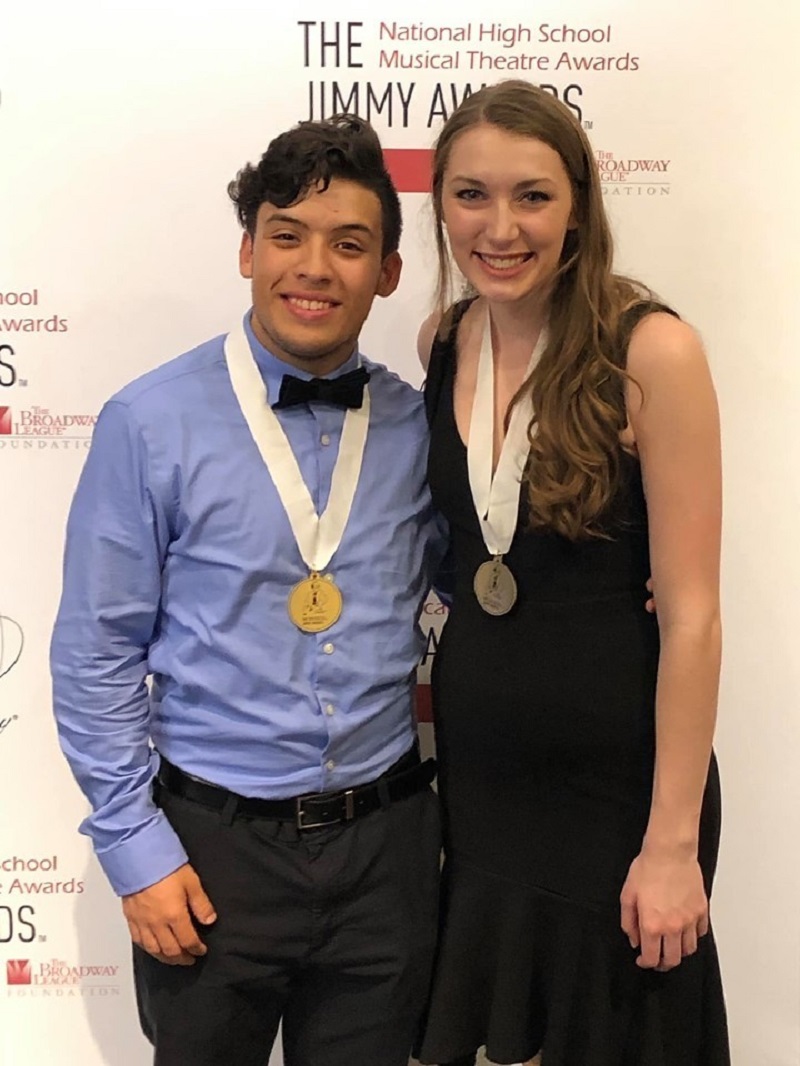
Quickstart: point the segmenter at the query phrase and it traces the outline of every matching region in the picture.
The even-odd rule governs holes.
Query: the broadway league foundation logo
[[[57,413],[48,408],[36,406],[24,410],[0,405],[0,449],[53,450],[88,449],[97,416],[92,414]]]
[[[90,996],[94,992],[119,988],[118,976],[120,967],[116,965],[74,965],[60,959],[52,959],[46,962],[39,962],[35,969],[29,960],[13,959],[6,962],[6,982],[8,986],[31,986],[32,993],[41,988],[59,988],[73,991],[77,994]]]
[[[0,614],[0,678],[8,674],[20,659],[24,644],[24,635],[21,626],[14,620]]]
[[[667,196],[671,193],[671,159],[651,158],[617,157],[613,152],[598,150],[595,154],[604,196],[627,197],[645,196],[651,198]]]
[[[54,437],[70,439],[89,437],[97,419],[96,415],[84,414],[71,414],[54,413],[48,408],[35,406],[28,409],[21,409],[15,412],[9,407],[0,407],[0,433],[7,436],[26,437]]]
[[[6,969],[7,985],[30,985],[32,981],[32,975],[31,964],[29,960],[21,960],[7,960]]]

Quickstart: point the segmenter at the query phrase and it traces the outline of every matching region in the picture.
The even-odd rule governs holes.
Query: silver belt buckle
[[[311,797],[297,797],[295,801],[296,807],[296,828],[299,830],[306,830],[324,827],[330,825],[335,824],[339,821],[350,822],[355,816],[355,809],[353,789],[345,790],[344,797],[344,817],[341,819],[331,819],[319,822],[305,822],[303,816],[303,800]]]
[[[297,797],[295,801],[296,809],[296,828],[299,830],[305,830],[319,828],[331,823],[325,822],[305,822],[303,818],[303,802],[306,797]]]

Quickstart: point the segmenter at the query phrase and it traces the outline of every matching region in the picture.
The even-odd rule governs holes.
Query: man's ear
[[[243,231],[239,252],[239,267],[241,276],[245,278],[252,278],[253,274],[253,239],[247,231]]]
[[[385,257],[381,265],[381,269],[375,294],[382,297],[388,297],[394,293],[399,283],[402,269],[402,259],[398,251],[394,251]]]

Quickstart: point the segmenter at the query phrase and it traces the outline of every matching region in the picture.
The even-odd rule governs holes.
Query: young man
[[[374,132],[356,119],[298,125],[272,142],[257,167],[246,166],[228,189],[243,226],[239,270],[252,281],[252,309],[227,337],[217,337],[128,385],[104,407],[70,513],[62,598],[52,645],[55,709],[63,749],[93,809],[83,827],[122,902],[133,940],[140,1015],[159,1066],[265,1066],[281,1018],[286,1066],[406,1066],[428,985],[436,930],[439,824],[430,764],[419,764],[412,713],[413,676],[422,649],[417,620],[442,543],[425,482],[427,431],[421,394],[358,353],[358,336],[375,296],[390,296],[399,280],[400,206]]]

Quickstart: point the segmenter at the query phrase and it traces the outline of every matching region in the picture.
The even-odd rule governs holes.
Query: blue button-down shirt
[[[321,634],[303,633],[289,619],[286,597],[307,572],[279,497],[234,397],[219,336],[132,383],[104,405],[68,521],[63,594],[51,648],[55,711],[62,747],[94,812],[82,823],[115,890],[124,895],[156,882],[187,860],[182,845],[150,795],[159,752],[186,772],[248,796],[279,798],[349,787],[378,777],[414,743],[413,688],[422,642],[417,620],[441,551],[441,529],[434,514],[425,478],[428,436],[421,394],[383,367],[362,359],[370,372],[370,424],[358,488],[342,542],[328,567],[343,594],[340,620]],[[344,410],[324,404],[300,405],[277,412],[319,514],[325,509],[343,426]],[[274,403],[284,372],[298,373],[261,347],[246,317],[250,345]],[[356,354],[337,373],[356,367]]]

